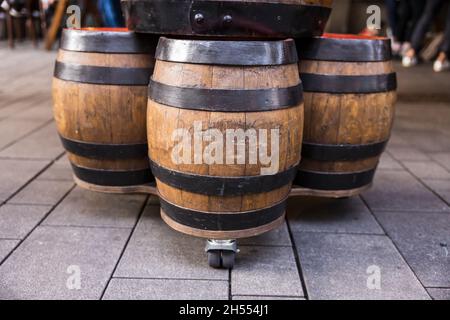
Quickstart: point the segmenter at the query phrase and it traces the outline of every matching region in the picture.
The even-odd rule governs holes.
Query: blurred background
[[[436,61],[433,67],[438,72],[450,69],[446,53],[450,50],[450,23],[446,23],[450,18],[449,0],[382,0],[378,1],[360,0],[340,0],[334,2],[333,13],[327,27],[327,32],[390,36],[393,41],[393,51],[397,58],[402,58],[404,66],[408,67],[416,65],[420,61]],[[0,45],[12,48],[19,43],[29,40],[37,47],[43,47],[48,50],[55,49],[62,25],[66,24],[67,16],[65,10],[70,4],[78,5],[81,9],[81,27],[118,27],[125,26],[120,6],[120,0],[0,0]],[[381,9],[381,30],[368,30],[366,26],[368,17],[367,8],[372,5],[378,5]]]

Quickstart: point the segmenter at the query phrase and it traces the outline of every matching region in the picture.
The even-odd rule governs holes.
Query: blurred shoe
[[[1,2],[0,7],[2,9],[5,11],[8,11],[10,8],[9,3],[5,0]]]
[[[402,59],[402,65],[407,68],[415,66],[418,64],[418,58],[414,55],[415,56],[411,56],[405,55]]]
[[[402,49],[401,47],[400,53],[402,56],[406,55],[408,51],[410,51],[412,47],[411,48],[411,44],[408,42],[406,42],[402,44]]]
[[[391,40],[392,41],[392,45],[391,46],[393,55],[396,56],[400,55],[402,52],[402,47],[401,43]]]
[[[450,61],[447,59],[446,59],[442,61],[441,60],[437,60],[434,62],[433,69],[436,72],[441,72],[450,70]]]

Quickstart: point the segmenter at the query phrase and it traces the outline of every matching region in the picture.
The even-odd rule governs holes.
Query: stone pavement
[[[55,54],[20,47],[14,51],[0,48],[0,194],[0,299],[329,299],[450,299],[450,100],[448,86],[450,74],[434,75],[427,65],[415,70],[400,70],[400,98],[397,120],[392,140],[382,160],[374,188],[359,197],[341,200],[325,200],[309,198],[297,198],[290,201],[288,221],[283,227],[261,237],[243,240],[235,269],[231,272],[209,268],[203,251],[204,241],[183,235],[169,229],[159,218],[159,208],[155,199],[140,195],[106,195],[89,192],[76,187],[72,181],[70,169],[55,131],[51,110],[51,73]],[[378,287],[377,275],[381,280]]]

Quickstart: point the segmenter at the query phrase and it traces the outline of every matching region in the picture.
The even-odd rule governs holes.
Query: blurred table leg
[[[55,41],[61,24],[65,14],[66,9],[68,4],[68,0],[59,0],[57,4],[56,10],[50,26],[47,32],[45,42],[45,47],[47,50],[51,50]]]

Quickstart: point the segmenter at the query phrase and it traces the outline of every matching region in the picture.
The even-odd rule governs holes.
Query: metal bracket
[[[237,246],[237,241],[235,240],[213,240],[209,239],[206,243],[205,252],[216,251],[230,251],[235,253],[239,253],[239,250]]]

